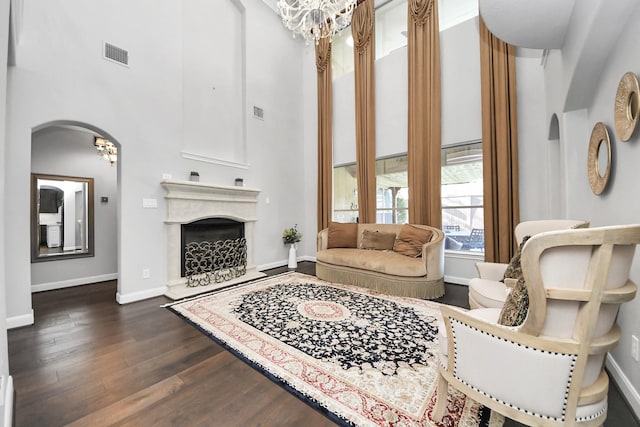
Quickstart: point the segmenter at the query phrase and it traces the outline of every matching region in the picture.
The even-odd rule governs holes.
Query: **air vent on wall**
[[[128,66],[128,51],[106,42],[103,42],[103,57],[108,60],[115,62],[122,65]]]
[[[254,118],[264,120],[264,111],[262,108],[255,106],[253,108],[254,113],[253,111]]]

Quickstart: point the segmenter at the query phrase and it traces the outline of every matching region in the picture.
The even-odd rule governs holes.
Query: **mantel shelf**
[[[167,192],[166,198],[209,199],[217,200],[221,197],[225,198],[230,197],[237,198],[236,201],[256,201],[261,190],[252,188],[216,184],[204,183],[195,181],[179,180],[162,180],[161,184]]]

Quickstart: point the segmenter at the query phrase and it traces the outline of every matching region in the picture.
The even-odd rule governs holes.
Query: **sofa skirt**
[[[317,260],[316,265],[316,276],[321,279],[331,282],[353,285],[372,289],[384,294],[423,299],[434,299],[443,296],[445,292],[444,280],[441,278],[433,281],[429,281],[424,277],[409,277],[395,276],[364,270],[349,267],[325,264]]]

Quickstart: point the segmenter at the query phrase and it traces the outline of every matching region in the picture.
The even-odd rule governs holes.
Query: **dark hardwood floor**
[[[332,421],[250,367],[161,305],[171,300],[161,297],[121,306],[115,302],[116,282],[102,283],[33,294],[35,325],[9,330],[9,362],[16,392],[14,423],[18,426],[242,426],[334,426]],[[610,395],[610,426],[631,426],[638,425],[616,388],[612,385]],[[466,286],[447,285],[446,295],[439,302],[463,306],[467,303]],[[315,275],[315,263],[301,262],[297,271]],[[270,275],[288,271],[286,266],[268,271]],[[508,420],[506,426],[520,425]]]

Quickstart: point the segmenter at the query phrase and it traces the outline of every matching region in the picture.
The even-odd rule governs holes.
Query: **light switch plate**
[[[158,205],[157,200],[158,199],[147,198],[143,198],[143,200],[142,204],[143,208],[157,208]]]

